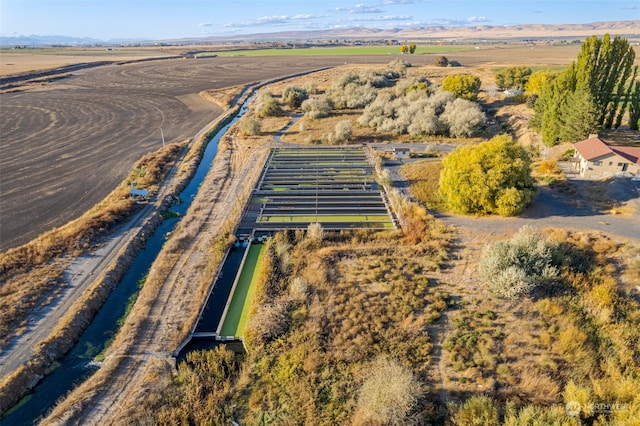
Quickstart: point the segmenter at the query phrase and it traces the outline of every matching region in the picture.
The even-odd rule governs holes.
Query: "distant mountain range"
[[[122,43],[155,43],[155,41],[145,40],[132,40],[128,39],[114,40],[103,40],[86,37],[82,38],[59,35],[44,36],[36,35],[29,35],[27,36],[21,35],[19,36],[0,36],[0,47],[36,47],[59,46],[82,46],[105,45],[116,45]]]
[[[124,44],[155,44],[160,43],[183,44],[213,44],[229,42],[290,41],[305,41],[334,39],[361,40],[388,39],[411,40],[431,39],[462,40],[503,39],[579,38],[607,33],[624,36],[629,39],[640,40],[640,20],[634,21],[616,21],[558,25],[536,24],[505,26],[497,26],[485,25],[465,27],[432,26],[404,29],[389,29],[359,28],[306,31],[295,31],[206,37],[186,38],[167,40],[155,40],[129,39],[107,40],[61,36],[40,36],[36,35],[12,37],[0,36],[0,47],[24,46],[28,47],[61,46],[113,45]]]

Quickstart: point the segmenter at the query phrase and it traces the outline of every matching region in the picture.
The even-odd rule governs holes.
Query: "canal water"
[[[215,333],[220,322],[225,307],[227,302],[246,249],[246,241],[237,247],[233,247],[227,256],[204,309],[201,314],[201,317],[195,329],[195,333]]]
[[[128,301],[137,295],[139,289],[138,284],[146,275],[161,249],[168,235],[174,230],[180,219],[185,214],[210,168],[216,155],[220,139],[226,132],[247,110],[252,96],[244,104],[235,118],[218,132],[208,143],[199,166],[190,182],[179,196],[180,202],[171,208],[181,216],[177,218],[166,219],[159,225],[147,241],[145,247],[137,256],[126,274],[110,295],[93,321],[85,331],[76,345],[60,360],[57,368],[43,379],[39,384],[12,409],[0,419],[0,426],[22,426],[34,424],[43,418],[55,405],[58,400],[62,398],[99,368],[99,363],[94,362],[94,358],[106,348],[119,328],[119,321],[124,317]],[[236,249],[229,257],[236,252],[242,257],[243,249]],[[226,299],[221,303],[223,310]]]

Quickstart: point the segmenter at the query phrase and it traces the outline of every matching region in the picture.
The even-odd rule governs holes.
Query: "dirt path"
[[[456,232],[456,236],[452,243],[450,260],[447,267],[438,272],[434,277],[437,281],[438,289],[449,294],[452,302],[456,304],[478,297],[477,293],[481,284],[478,280],[476,272],[476,262],[482,248],[487,241],[487,235],[470,229],[459,228]],[[450,401],[448,391],[457,387],[452,380],[451,368],[448,364],[448,357],[443,347],[450,328],[450,319],[448,315],[452,312],[448,309],[443,312],[439,321],[432,325],[428,330],[433,342],[432,361],[428,375],[434,392],[438,394],[441,401],[445,404]]]
[[[133,310],[127,322],[141,321],[138,326],[133,325],[134,332],[127,335],[122,345],[111,348],[100,373],[72,393],[68,401],[56,409],[44,424],[67,423],[69,416],[81,424],[117,424],[123,412],[135,406],[137,401],[143,399],[148,388],[152,385],[148,379],[159,368],[165,368],[172,363],[171,352],[178,346],[175,342],[185,317],[196,308],[202,299],[196,292],[196,286],[205,272],[209,254],[213,241],[220,233],[228,217],[238,205],[238,196],[252,186],[261,168],[254,165],[263,163],[269,148],[265,146],[250,150],[236,146],[232,137],[231,148],[216,155],[214,167],[205,180],[190,210],[181,223],[181,227],[196,236],[188,245],[174,264],[165,281],[153,295],[147,293],[145,300],[153,300],[142,320]],[[77,410],[73,401],[85,401],[81,410]],[[177,229],[173,238],[182,238]]]
[[[527,225],[537,228],[552,228],[575,229],[598,231],[623,238],[631,238],[640,241],[640,217],[637,213],[632,215],[620,216],[605,214],[589,207],[574,207],[566,201],[556,196],[549,189],[542,187],[533,205],[520,216],[515,218],[481,217],[475,217],[441,214],[436,215],[449,224],[461,228],[469,228],[481,231],[490,235],[498,233],[515,232],[523,226]]]

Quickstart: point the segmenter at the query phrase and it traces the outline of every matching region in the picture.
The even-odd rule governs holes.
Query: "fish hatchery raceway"
[[[162,145],[161,130],[167,144],[188,139],[223,112],[222,108],[200,96],[199,92],[234,86],[343,63],[389,63],[388,57],[325,57],[216,57],[208,59],[172,59],[117,65],[108,65],[74,72],[70,77],[54,81],[35,89],[0,94],[0,138],[2,142],[2,154],[0,158],[0,251],[18,246],[51,229],[75,219],[109,194],[127,174],[137,159]],[[434,60],[428,55],[415,62]]]

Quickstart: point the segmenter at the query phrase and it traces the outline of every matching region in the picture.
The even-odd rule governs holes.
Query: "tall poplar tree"
[[[583,42],[581,51],[577,60],[577,82],[580,89],[588,90],[598,111],[597,122],[605,128],[611,128],[618,113],[626,107],[625,102],[621,102],[627,89],[630,75],[635,74],[633,63],[635,59],[635,52],[626,39],[616,36],[612,40],[609,34],[605,34],[602,39],[595,36],[589,37]]]
[[[633,65],[635,58],[635,52],[626,39],[616,36],[612,39],[608,33],[601,38],[595,36],[589,37],[583,42],[581,51],[576,61],[544,90],[536,104],[535,115],[531,122],[531,126],[542,133],[543,142],[548,145],[553,145],[561,140],[570,140],[574,137],[579,138],[585,131],[571,133],[570,129],[560,129],[568,123],[576,125],[582,121],[589,127],[595,122],[596,128],[619,127],[628,108],[631,116],[637,109],[637,85],[635,81],[639,68]],[[580,101],[581,108],[564,107],[571,99]],[[594,119],[585,120],[585,114],[595,114]],[[630,119],[630,128],[634,127],[634,121]]]
[[[640,80],[633,83],[633,89],[629,93],[628,97],[629,113],[629,127],[633,130],[638,130],[640,126]]]

